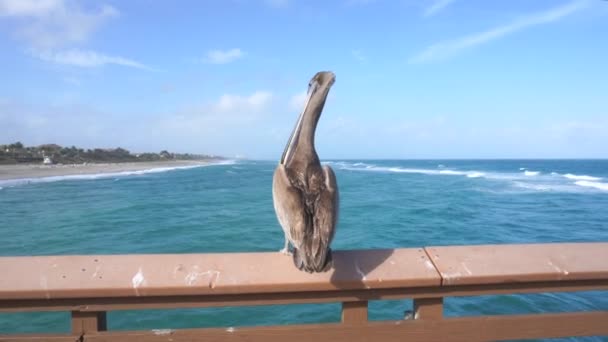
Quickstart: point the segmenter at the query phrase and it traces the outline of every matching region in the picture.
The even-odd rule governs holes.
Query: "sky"
[[[563,158],[608,158],[608,0],[520,0],[498,1],[476,0],[245,0],[157,1],[0,0],[0,144],[20,141],[28,146],[48,143],[89,148],[123,147],[133,152],[157,152],[161,150],[261,159],[278,160],[301,110],[309,80],[317,71],[332,70],[337,76],[317,128],[316,145],[320,159]]]

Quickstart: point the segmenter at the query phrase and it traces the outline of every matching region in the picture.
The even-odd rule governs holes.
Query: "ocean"
[[[340,191],[340,220],[332,248],[337,249],[397,248],[439,245],[608,241],[608,160],[325,160],[335,171]],[[239,252],[278,251],[283,245],[283,234],[274,214],[271,189],[275,161],[235,161],[218,165],[182,169],[17,181],[0,181],[0,256],[88,254]],[[117,311],[108,313],[108,329],[154,329],[243,326],[327,322],[340,322],[340,304],[322,304],[163,310]],[[578,310],[608,310],[608,295],[598,291],[562,294],[558,293],[447,298],[444,310],[448,316],[554,312]],[[41,332],[68,332],[70,328],[69,313],[0,313],[0,333]],[[405,310],[411,309],[411,300],[370,302],[370,320],[401,319]],[[607,340],[597,337],[585,339],[590,341]]]

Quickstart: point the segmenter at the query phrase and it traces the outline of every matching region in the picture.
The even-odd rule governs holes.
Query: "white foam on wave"
[[[473,172],[469,172],[466,176],[469,178],[477,178],[486,176],[486,174],[482,172],[471,171]]]
[[[596,182],[584,180],[580,180],[573,183],[579,186],[593,188],[605,191],[608,191],[608,183]]]
[[[466,172],[450,170],[442,170],[438,172],[440,173],[438,174],[449,175],[466,175]]]
[[[593,192],[594,190],[590,188],[582,188],[574,184],[562,183],[535,183],[529,182],[515,181],[511,184],[516,188],[524,190],[528,192],[549,192],[570,193],[574,193],[581,194]],[[511,190],[506,192],[512,192]]]
[[[539,171],[533,171],[522,168],[525,172],[494,172],[470,170],[457,170],[445,168],[434,169],[381,166],[375,166],[362,163],[335,162],[333,166],[345,170],[367,172],[402,173],[407,174],[418,174],[440,176],[457,176],[471,178],[479,178],[506,183],[507,187],[499,192],[511,193],[516,192],[554,192],[577,193],[583,194],[588,193],[592,193],[598,190],[608,190],[608,184],[592,181],[601,179],[597,177],[568,174],[564,175],[553,172],[544,174]],[[574,183],[566,179],[579,180]]]
[[[402,173],[412,173],[417,174],[436,175],[440,174],[440,171],[436,170],[424,169],[408,168],[394,167],[372,167],[374,168],[369,168],[365,170],[374,171],[387,172]]]
[[[393,167],[381,167],[363,163],[353,163],[338,162],[334,163],[331,163],[343,170],[356,171],[388,172],[397,173],[409,173],[413,174],[436,175],[465,176],[469,178],[478,178],[487,176],[485,172],[464,170],[463,171],[457,170],[443,169],[439,170],[433,169],[413,168]]]
[[[25,178],[4,180],[0,180],[0,184],[6,186],[12,186],[36,183],[44,183],[68,180],[91,180],[116,177],[120,177],[159,173],[180,170],[219,165],[230,165],[236,162],[233,160],[225,160],[227,161],[222,161],[204,164],[170,167],[163,167],[140,170],[115,172],[103,173],[66,175],[58,176],[53,176],[33,178]]]
[[[513,183],[516,187],[525,189],[530,190],[539,191],[543,191],[558,190],[553,186],[552,186],[545,184],[532,183],[515,181]]]
[[[520,167],[519,170],[522,171],[526,170],[528,168],[522,167]]]
[[[602,179],[601,177],[597,177],[585,175],[578,175],[567,173],[568,174],[564,174],[563,177],[574,180],[589,181],[598,181]]]

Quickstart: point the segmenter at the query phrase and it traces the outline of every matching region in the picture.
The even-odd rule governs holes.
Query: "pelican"
[[[331,72],[318,72],[310,81],[304,107],[291,134],[273,177],[273,199],[276,215],[285,235],[285,243],[281,253],[292,254],[294,264],[299,269],[310,273],[327,271],[333,265],[330,244],[334,236],[339,207],[339,194],[335,174],[329,166],[321,166],[314,144],[315,130],[330,89],[335,81],[335,75]],[[294,253],[289,253],[290,242]]]

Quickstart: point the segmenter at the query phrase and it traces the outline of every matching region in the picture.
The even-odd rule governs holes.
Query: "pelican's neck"
[[[302,154],[309,158],[316,156],[315,145],[315,134],[318,122],[323,109],[327,92],[323,91],[324,92],[315,93],[310,100],[310,102],[303,114],[301,126],[297,134],[295,154]]]

